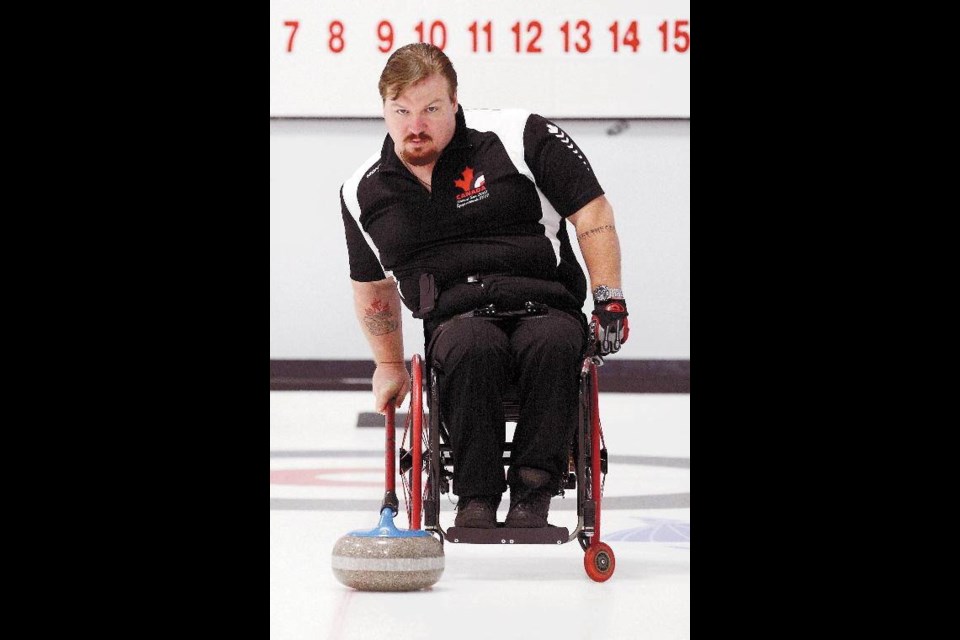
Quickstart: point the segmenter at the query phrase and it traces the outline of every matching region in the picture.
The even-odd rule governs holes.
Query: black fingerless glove
[[[618,352],[629,336],[628,314],[625,299],[611,299],[603,302],[595,302],[592,320],[593,329],[592,333],[596,342],[597,353],[603,356]]]

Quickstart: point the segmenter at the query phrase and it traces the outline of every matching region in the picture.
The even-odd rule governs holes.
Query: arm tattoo
[[[389,304],[384,304],[378,299],[374,299],[370,307],[365,310],[364,323],[371,334],[377,336],[386,334],[397,330],[399,325],[398,319],[391,313]]]
[[[615,227],[612,225],[605,225],[600,227],[590,230],[578,235],[578,240],[582,240],[585,238],[593,236],[598,234],[615,230]]]

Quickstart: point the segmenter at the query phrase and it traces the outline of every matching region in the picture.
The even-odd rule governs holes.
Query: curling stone
[[[438,581],[444,569],[444,556],[442,543],[432,535],[422,530],[398,530],[393,523],[395,512],[389,507],[383,507],[379,526],[371,530],[351,532],[341,537],[335,545],[332,554],[332,567],[335,577],[344,585],[361,591],[413,591],[430,587]]]

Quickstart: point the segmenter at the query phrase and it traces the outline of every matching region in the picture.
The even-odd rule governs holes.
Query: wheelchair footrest
[[[569,540],[569,530],[565,527],[550,526],[542,528],[506,528],[501,524],[495,529],[468,528],[455,526],[447,529],[445,537],[447,542],[470,544],[563,544]]]

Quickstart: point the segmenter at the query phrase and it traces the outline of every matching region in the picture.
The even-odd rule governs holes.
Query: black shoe
[[[482,496],[460,497],[457,507],[458,512],[453,526],[468,528],[481,528],[488,529],[497,527],[496,511],[502,498],[499,494],[489,496]]]
[[[542,470],[530,468],[520,468],[518,474],[520,482],[515,485],[511,486],[511,497],[510,506],[505,523],[505,527],[512,528],[541,528],[549,526],[547,519],[552,493],[544,488],[549,482],[551,478],[549,473]]]

